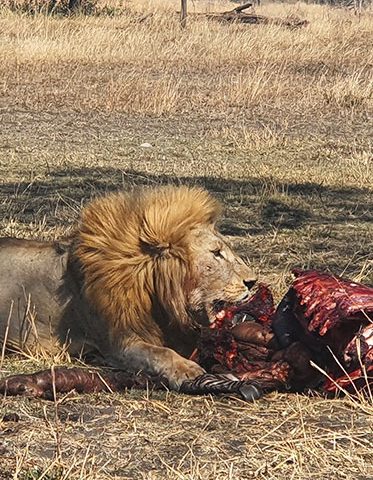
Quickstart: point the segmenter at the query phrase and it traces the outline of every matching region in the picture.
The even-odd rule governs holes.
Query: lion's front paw
[[[193,379],[205,373],[205,370],[196,363],[190,360],[182,358],[178,359],[174,359],[170,366],[166,369],[164,373],[168,380],[170,388],[174,390],[179,390],[180,387],[184,380]]]

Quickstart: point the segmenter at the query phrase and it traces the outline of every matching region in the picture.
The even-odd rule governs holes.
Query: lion
[[[166,186],[150,189],[143,188],[131,193],[116,193],[94,200],[83,208],[79,223],[66,242],[48,242],[11,238],[0,238],[0,337],[5,348],[27,350],[38,344],[51,353],[64,346],[72,356],[87,355],[92,352],[98,353],[107,365],[133,372],[143,371],[152,375],[161,375],[168,381],[170,388],[177,390],[185,379],[193,379],[203,373],[203,369],[188,358],[195,347],[201,326],[210,324],[221,307],[246,301],[255,280],[252,270],[233,253],[226,240],[216,229],[216,222],[221,212],[220,204],[205,190],[198,187]]]

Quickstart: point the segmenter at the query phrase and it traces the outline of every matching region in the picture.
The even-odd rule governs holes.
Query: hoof
[[[256,386],[252,384],[248,383],[243,385],[239,388],[239,392],[244,400],[249,401],[247,402],[252,402],[255,400],[257,400],[263,396],[263,392]]]

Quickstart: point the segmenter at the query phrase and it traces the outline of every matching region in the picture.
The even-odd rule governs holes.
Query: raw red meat
[[[262,284],[247,302],[238,306],[227,307],[217,312],[215,320],[209,328],[202,329],[198,347],[191,358],[201,364],[209,373],[191,381],[184,382],[180,391],[191,394],[214,393],[236,393],[249,400],[257,399],[262,391],[281,390],[303,391],[310,388],[332,394],[341,391],[372,393],[373,383],[373,288],[332,275],[312,270],[308,271],[294,270],[295,280],[275,311],[272,294],[267,286]],[[0,381],[0,393],[11,395],[17,394],[50,398],[57,392],[67,392],[74,389],[79,392],[122,391],[128,388],[163,388],[168,387],[162,379],[144,375],[134,376],[124,372],[91,371],[79,368],[58,368],[29,375],[16,375]],[[311,366],[311,360],[325,370],[328,378]]]
[[[373,288],[359,283],[350,281],[337,276],[312,270],[304,271],[298,269],[293,271],[296,277],[289,291],[280,304],[273,322],[273,327],[283,347],[299,340],[312,351],[313,361],[325,370],[333,380],[327,380],[324,386],[324,390],[330,392],[338,392],[338,384],[345,389],[354,392],[358,389],[373,387]]]
[[[278,346],[274,334],[271,329],[271,324],[275,311],[273,297],[267,285],[259,283],[257,290],[246,303],[238,306],[231,306],[218,312],[214,323],[209,327],[202,329],[197,351],[193,353],[192,359],[203,366],[208,372],[225,373],[232,373],[238,378],[255,382],[265,391],[281,389],[287,389],[292,370],[287,362],[280,358],[271,362],[271,357]]]

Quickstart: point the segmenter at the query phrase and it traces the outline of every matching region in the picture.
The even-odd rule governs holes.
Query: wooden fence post
[[[186,25],[187,13],[187,0],[181,0],[181,17],[180,19],[181,23],[181,27],[183,27],[183,29]]]

